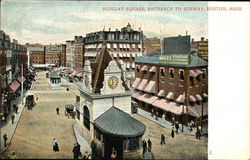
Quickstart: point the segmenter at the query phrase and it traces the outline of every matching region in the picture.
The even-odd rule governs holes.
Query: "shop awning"
[[[20,83],[16,80],[15,80],[9,85],[10,91],[10,93],[14,93],[19,89],[20,85]]]
[[[157,95],[157,96],[164,97],[164,90],[160,90]]]
[[[196,105],[194,106],[189,106],[188,109],[188,114],[193,116],[197,118],[200,118],[202,114],[202,105]],[[203,103],[203,116],[209,115],[208,114],[208,103]]]
[[[194,96],[192,95],[190,95],[190,101],[195,102],[196,102],[196,100]]]
[[[190,76],[192,77],[196,77],[196,75],[195,71],[191,70],[190,71]]]
[[[136,92],[132,94],[132,97],[138,99],[139,100],[141,96],[145,95],[141,92]]]
[[[147,66],[145,64],[141,69],[141,71],[147,71]]]
[[[179,97],[175,100],[180,103],[184,103],[185,96],[183,95],[179,95]]]
[[[133,62],[132,64],[132,68],[135,68],[135,64]]]
[[[113,44],[113,48],[117,49],[115,48],[117,48],[117,44]]]
[[[20,76],[16,79],[21,83],[22,83],[26,81],[25,77],[21,76]]]
[[[206,93],[203,93],[204,98],[205,97],[209,97],[208,96]]]
[[[200,101],[202,101],[202,97],[198,94],[196,94],[197,99]]]
[[[155,81],[150,81],[144,90],[146,92],[151,93],[155,93]]]
[[[77,77],[83,77],[83,76],[82,72],[78,72]]]
[[[73,76],[77,76],[78,72],[77,71],[73,71],[73,73],[69,76],[75,77]]]
[[[144,94],[143,96],[138,99],[146,103],[151,104],[155,101],[158,97],[150,95],[151,94]]]
[[[201,74],[203,74],[203,72],[199,70],[196,70],[196,72],[197,76]]]
[[[136,88],[139,84],[141,80],[140,78],[136,78],[132,85],[132,88]]]
[[[167,96],[165,97],[168,99],[173,99],[174,97],[174,96],[173,92],[169,92]]]
[[[108,42],[107,47],[109,50],[111,47],[111,46]]]
[[[185,114],[187,110],[186,108],[187,107],[183,105],[179,105],[173,102],[168,102],[164,99],[158,98],[152,105],[165,111],[173,113],[177,115],[182,115],[183,113]]]
[[[152,66],[149,71],[150,72],[156,72],[156,67],[154,66]]]
[[[147,79],[143,79],[137,88],[139,90],[144,90],[148,83],[148,80]]]

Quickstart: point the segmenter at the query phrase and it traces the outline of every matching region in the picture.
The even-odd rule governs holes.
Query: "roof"
[[[190,54],[188,58],[189,60],[188,64],[184,64],[180,63],[180,64],[175,63],[175,64],[164,63],[164,62],[159,60],[159,56],[160,56],[159,52],[155,52],[155,54],[150,56],[136,57],[135,58],[135,62],[138,63],[144,63],[156,65],[163,65],[177,67],[185,67],[189,68],[196,67],[206,67],[208,66],[208,62],[204,60],[198,56],[196,55]]]
[[[53,72],[50,74],[50,78],[60,78],[60,77],[57,72]]]
[[[108,110],[105,112],[94,121],[94,125],[104,133],[118,137],[131,137],[142,136],[145,132],[146,128],[145,125],[132,117],[127,113],[113,106]]]

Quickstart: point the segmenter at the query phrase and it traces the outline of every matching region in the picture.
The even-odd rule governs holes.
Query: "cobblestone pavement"
[[[208,138],[206,137],[201,137],[201,140],[196,139],[195,136],[186,135],[182,134],[175,134],[174,138],[171,137],[171,130],[163,127],[158,124],[136,114],[132,114],[133,117],[145,124],[146,128],[146,132],[142,138],[147,140],[149,137],[152,142],[152,151],[154,159],[207,159],[207,146]],[[160,138],[162,133],[163,135],[164,133],[166,145],[161,145],[160,143],[161,139]]]
[[[38,99],[36,106],[31,110],[29,110],[25,107],[21,118],[18,126],[16,130],[9,148],[5,153],[5,156],[10,154],[14,150],[16,153],[18,158],[25,159],[27,158],[52,159],[72,158],[72,152],[73,146],[76,141],[73,131],[74,119],[68,118],[64,115],[64,108],[65,104],[71,104],[75,102],[75,95],[68,91],[64,90],[52,90],[49,88],[48,81],[45,77],[45,72],[38,72],[36,80],[33,85],[31,91]],[[58,142],[60,151],[58,152],[53,152],[52,147],[52,138],[56,138]],[[60,115],[56,115],[56,107],[60,107]]]

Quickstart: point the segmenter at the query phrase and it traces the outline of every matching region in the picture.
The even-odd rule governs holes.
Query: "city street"
[[[149,120],[136,114],[131,115],[138,120],[145,124],[146,128],[146,132],[142,138],[148,140],[149,137],[152,143],[152,149],[153,157],[156,159],[207,159],[207,148],[208,138],[203,136],[200,141],[193,136],[186,135],[182,134],[175,134],[174,138],[171,137],[171,130],[166,128],[164,128],[156,123]],[[161,139],[161,134],[164,134],[166,143],[165,145],[161,145],[160,143]]]
[[[18,158],[26,159],[27,158],[40,158],[38,159],[49,158],[53,159],[55,158],[59,159],[66,158],[72,158],[72,152],[73,146],[76,141],[73,130],[74,119],[68,118],[64,115],[64,108],[65,104],[70,104],[74,103],[75,99],[75,95],[65,89],[61,90],[51,90],[49,87],[47,78],[45,78],[46,72],[37,72],[37,76],[36,80],[33,85],[31,91],[38,100],[32,110],[29,110],[25,107],[14,135],[8,150],[4,153],[6,157],[14,150]],[[58,152],[53,152],[52,147],[52,138],[56,138],[58,142],[60,151]],[[56,107],[60,107],[60,115],[56,115]]]

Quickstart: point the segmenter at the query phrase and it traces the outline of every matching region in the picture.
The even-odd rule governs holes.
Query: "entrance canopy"
[[[145,133],[145,129],[146,129],[145,125],[132,117],[127,113],[113,106],[108,110],[105,112],[94,121],[94,125],[104,133],[108,135],[110,135],[118,137],[122,137],[126,138],[131,137],[141,136]]]

